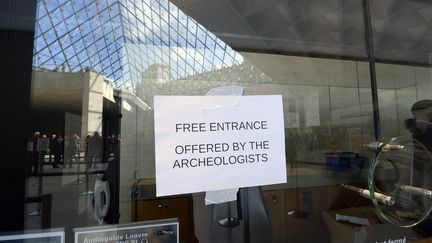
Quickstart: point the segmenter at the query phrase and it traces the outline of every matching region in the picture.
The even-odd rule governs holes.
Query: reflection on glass
[[[110,1],[106,0],[93,2],[77,1],[45,1],[39,0],[34,51],[34,72],[32,98],[34,122],[31,129],[38,132],[29,139],[29,167],[28,196],[52,195],[53,210],[50,217],[52,225],[65,227],[97,225],[103,217],[106,224],[119,221],[116,210],[120,210],[122,222],[131,222],[131,187],[138,178],[154,178],[152,111],[153,96],[157,94],[182,95],[187,94],[204,94],[213,87],[246,82],[266,82],[271,80],[265,74],[194,20],[167,1]],[[109,212],[102,217],[96,205],[103,205],[96,199],[100,194],[100,181],[108,181],[113,195],[119,195],[120,204],[111,204]],[[28,227],[37,227],[37,217],[44,213],[39,203],[29,208]],[[47,147],[41,149],[44,133]]]
[[[35,40],[34,59],[34,69],[70,72],[92,69],[113,80],[117,87],[132,89],[141,81],[141,74],[154,65],[168,66],[172,79],[179,79],[224,68],[242,64],[244,60],[242,56],[172,4],[167,0],[157,2],[132,0],[122,1],[110,1],[106,0],[86,3],[81,1],[63,2],[50,2],[38,0],[38,19],[36,29],[39,30]],[[65,22],[67,27],[63,26]]]
[[[34,72],[32,100],[34,122],[29,133],[28,146],[28,196],[52,195],[52,226],[71,227],[100,224],[100,212],[95,220],[93,200],[103,186],[95,186],[97,180],[108,181],[111,195],[118,195],[119,202],[110,205],[122,215],[106,213],[104,223],[129,222],[134,220],[131,186],[139,180],[154,186],[155,170],[154,166],[153,95],[204,95],[213,88],[236,85],[244,88],[245,95],[283,94],[288,184],[264,187],[264,195],[274,227],[274,236],[277,242],[290,240],[307,241],[318,235],[324,239],[331,239],[323,223],[333,224],[332,210],[370,208],[372,202],[341,188],[341,184],[352,184],[366,189],[368,170],[372,153],[363,145],[372,142],[374,135],[368,63],[362,61],[330,59],[234,51],[222,38],[231,38],[223,33],[212,33],[169,1],[131,0],[69,1],[39,1],[34,50]],[[316,21],[305,21],[289,34],[297,38],[289,43],[281,37],[273,38],[283,28],[247,21],[268,37],[263,41],[279,50],[306,50],[308,45],[320,52],[352,53],[364,56],[362,25],[348,27],[353,37],[334,24],[323,26],[334,18],[317,17],[310,1],[294,1],[299,11],[290,12],[288,7],[281,7],[289,23],[311,19]],[[429,68],[386,64],[377,64],[379,102],[383,137],[412,134],[405,128],[404,121],[411,117],[410,106],[417,100],[431,95]],[[209,211],[202,202],[203,194],[194,195],[195,222],[195,233],[202,242],[208,242],[209,229],[207,223]],[[395,188],[396,175],[393,169],[389,176],[391,183],[383,180],[381,191],[387,193],[395,190],[418,197],[428,193],[423,185],[405,181]],[[41,203],[28,207],[28,227],[37,226],[36,218],[43,212]],[[256,11],[233,4],[233,9],[252,20],[267,10]],[[361,0],[344,4],[338,7],[355,9],[355,22],[361,22]],[[376,165],[376,173],[385,172],[389,164]],[[344,24],[348,23],[345,9],[342,14],[335,14]],[[324,38],[329,32],[336,33],[337,47],[333,38]],[[324,3],[327,14],[338,10]],[[108,197],[104,196],[98,205],[104,205]],[[312,232],[300,234],[306,228]],[[256,32],[252,39],[260,39]],[[351,44],[343,43],[348,38]]]
[[[410,227],[418,224],[427,218],[432,210],[431,190],[430,175],[431,170],[429,168],[432,163],[432,158],[427,148],[420,142],[414,138],[400,137],[393,139],[387,143],[382,144],[378,150],[378,154],[371,168],[368,180],[372,199],[380,217],[389,222],[399,226]],[[377,194],[385,194],[393,198],[395,204],[381,204]]]

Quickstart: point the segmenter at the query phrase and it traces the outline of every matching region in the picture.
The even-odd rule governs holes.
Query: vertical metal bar
[[[45,194],[47,195],[42,195],[41,200],[42,198],[42,217],[41,221],[42,227],[43,229],[47,229],[51,228],[51,219],[52,201],[52,195],[50,194]]]
[[[371,86],[373,111],[373,117],[375,134],[375,140],[380,142],[381,138],[380,122],[379,111],[378,96],[376,75],[375,58],[373,38],[370,10],[369,0],[363,0],[364,23],[365,25],[365,34],[366,50],[368,55]]]
[[[244,210],[242,215],[244,220],[243,219],[244,225],[244,243],[250,243],[250,224],[249,211],[249,207],[248,203],[250,199],[249,196],[249,188],[245,188],[244,191],[244,200],[242,201],[243,203],[243,210]]]

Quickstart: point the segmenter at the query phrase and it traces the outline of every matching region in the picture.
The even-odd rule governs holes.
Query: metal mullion
[[[79,60],[77,49],[76,49],[74,44],[72,41],[70,45],[72,46],[72,47],[74,51],[75,55],[73,56],[72,57],[72,58],[75,57],[77,58],[79,66],[80,66],[80,69],[82,69],[82,66]],[[67,48],[69,48],[68,46]],[[84,47],[85,49],[85,46]]]
[[[145,37],[146,36],[145,31],[145,27],[143,28],[139,28],[138,31],[138,44],[146,44]],[[144,38],[140,38],[141,35]]]
[[[83,22],[83,23],[76,25],[77,26],[73,29],[78,29],[80,31],[81,35],[82,38],[82,32],[81,34],[80,28],[83,24],[87,22],[87,21]],[[67,32],[59,37],[59,39],[70,33],[70,31],[67,31]],[[79,22],[76,16],[76,12],[73,12],[75,13],[70,16],[72,16],[73,15],[77,21],[76,20],[77,24]],[[55,42],[56,41],[53,41],[49,43],[48,44],[45,40],[45,44],[46,42],[48,47],[49,46]],[[60,24],[56,24],[58,25],[51,25],[54,27],[50,29],[53,29]],[[79,10],[80,11],[85,8],[81,8],[83,9]],[[47,33],[45,32],[44,32],[42,33]],[[87,4],[86,6],[88,6]],[[67,18],[69,18],[68,16]]]
[[[117,53],[121,48],[122,47],[115,49],[115,51],[111,52],[113,53]],[[110,54],[112,54],[109,52],[108,51],[108,55],[104,60],[108,58],[110,58]],[[110,61],[111,65],[112,64],[114,63]]]
[[[62,3],[64,4],[58,5],[58,7],[54,10],[59,9],[64,6],[65,6],[67,2]],[[61,19],[65,20],[63,13],[64,12],[60,10],[61,14],[63,18]],[[58,1],[57,2],[58,4]],[[72,6],[73,8],[73,5]]]
[[[54,59],[54,55],[52,53],[51,48],[50,50],[49,46],[46,46],[45,48],[40,51],[47,49],[50,54],[50,56],[47,56],[48,58],[46,61],[39,65],[42,66],[48,62],[49,60]],[[34,56],[36,56],[35,54]]]
[[[53,13],[59,11],[61,16],[63,17],[61,13],[61,12],[58,0],[55,0],[57,7],[53,9],[50,13],[50,17],[52,12]],[[63,19],[60,19],[58,23],[59,25],[62,21],[63,23]],[[52,17],[49,18],[51,21],[56,18],[50,18]],[[52,26],[54,26],[54,24],[52,21]],[[50,0],[52,1],[54,0]]]
[[[214,53],[212,56],[212,58],[210,64],[210,70],[209,71],[217,70],[216,69],[215,63],[215,59],[216,55],[214,51],[213,53]]]
[[[72,57],[76,57],[78,60],[79,65],[82,70],[83,68],[82,63],[81,63],[79,59],[80,59],[78,54],[79,54],[76,48],[75,47],[76,42],[71,44],[73,49],[74,49],[74,51],[75,55]],[[85,50],[85,45],[84,48]]]
[[[126,66],[127,64],[128,68],[127,66],[128,69],[129,77],[131,77],[131,65],[129,60],[129,56],[128,52],[129,52],[128,48],[124,48],[126,49],[126,55],[125,53],[127,60],[128,58]]]
[[[137,55],[139,59],[138,62],[139,60],[140,67],[144,67],[144,64],[147,64],[147,66],[149,62],[148,59],[148,55],[143,55],[143,52],[144,54],[146,50],[141,49],[144,47],[144,48],[148,48],[147,45],[141,46],[142,45],[138,45],[138,50],[136,54]],[[147,56],[147,60],[145,62],[144,58],[142,58],[143,56]]]
[[[199,73],[195,67],[196,67],[195,63],[196,65],[196,60],[194,60],[194,65],[192,66],[193,74],[194,75],[196,75],[200,73],[200,71]]]
[[[167,33],[169,41],[169,48],[171,48],[172,41],[173,41],[171,37],[171,17],[170,8],[171,6],[169,0],[167,6],[168,9],[166,9],[168,17],[168,33]],[[170,72],[171,73],[172,66],[172,56],[171,49],[169,49],[169,57],[168,64]],[[172,74],[171,74],[171,78],[172,78]]]
[[[165,22],[164,20],[161,20],[161,24],[162,22],[167,23],[168,29],[168,34],[167,32],[163,30],[162,26],[162,24],[160,29],[161,31],[161,36],[162,38],[162,34],[166,34],[168,37],[168,42],[169,40],[168,45],[169,47],[170,43],[170,39],[171,41],[169,33],[170,29],[170,27],[169,22]]]
[[[106,56],[103,60],[99,59],[102,64],[105,60],[109,59],[110,56],[108,54],[107,57]],[[110,62],[110,64],[113,64],[111,62]],[[112,65],[109,65],[109,67],[110,66]]]
[[[146,28],[150,30],[153,41],[153,43],[155,43],[154,36],[156,36],[155,31],[154,33],[154,28],[149,28],[148,27]],[[150,17],[144,13],[143,14],[149,18],[151,21],[151,17]],[[144,23],[140,21],[144,26],[145,26],[145,23]],[[152,22],[152,27],[153,27],[153,23]],[[161,42],[163,42],[162,39]]]
[[[170,58],[169,53],[167,54],[164,52],[163,51],[161,57],[162,55],[162,62],[166,64],[166,66],[167,64],[170,70],[170,68],[169,64],[170,66],[169,60]],[[163,57],[168,57],[168,60],[167,60]]]
[[[106,59],[108,59],[109,61],[109,66],[113,65],[112,64],[110,59],[109,60],[110,55],[110,53],[107,48],[108,48],[108,46],[106,40],[106,32],[104,30],[104,26],[102,25],[100,25],[101,30],[103,35],[98,41],[101,39],[103,39],[104,47],[105,52],[106,50],[107,56],[107,57],[100,61],[103,64]],[[99,54],[99,59],[101,59],[101,57]]]
[[[74,15],[76,18],[76,14],[80,11],[84,10],[88,18],[88,14],[86,10],[87,7],[92,4],[92,1],[89,1],[89,4],[86,4],[81,8],[76,11],[74,11]],[[72,4],[72,6],[74,9],[75,10],[74,6]],[[86,21],[85,21],[86,23],[89,19]],[[79,23],[79,22],[78,20],[77,23]],[[77,25],[79,26],[81,24]]]
[[[98,51],[97,52],[91,55],[91,57],[89,54],[88,59],[93,58],[97,55],[98,56],[99,56]],[[100,59],[99,57],[99,62],[98,62],[100,65]],[[96,43],[92,43],[94,44]],[[95,45],[95,46],[96,46],[97,45]]]
[[[87,17],[87,21],[83,22],[83,24],[86,22],[88,22],[90,27],[90,32],[88,33],[84,36],[83,37],[81,32],[82,39],[83,39],[88,35],[92,34],[93,30],[94,31],[90,23],[91,19],[95,17],[90,18],[88,13],[86,7],[90,5],[91,3],[87,5],[85,7],[85,13]],[[86,46],[86,44],[83,40],[83,42],[85,46],[85,50],[87,54],[88,58],[87,60],[89,60],[92,65],[92,60],[89,58],[91,58],[96,54],[94,54],[90,56],[88,49],[89,46]],[[97,47],[94,41],[93,42],[95,45],[97,50]]]
[[[127,32],[131,33],[133,31],[129,28],[131,25],[131,23],[127,17],[126,19],[123,15],[121,18],[121,19],[123,31],[125,33]],[[130,36],[126,36],[124,37],[125,39],[125,43],[127,39],[131,43],[133,43],[133,41],[134,40],[130,39]],[[126,24],[124,23],[126,20]]]
[[[363,8],[365,31],[365,39],[366,49],[368,53],[369,67],[370,78],[371,84],[372,102],[373,108],[373,119],[375,131],[374,135],[376,141],[380,141],[381,139],[380,119],[379,112],[379,108],[378,99],[379,101],[376,74],[375,58],[373,38],[372,24],[371,20],[370,11],[369,0],[363,0]]]
[[[45,43],[47,43],[47,47],[51,45],[57,41],[58,40],[55,40],[49,43],[48,44],[45,38]],[[70,31],[67,31],[65,34],[60,37],[61,38],[65,36],[65,35],[70,33]],[[34,54],[36,55],[42,51],[43,49],[38,52]],[[45,36],[43,35],[47,32],[43,32],[43,34],[40,34],[43,36]],[[49,29],[51,30],[55,31],[53,29]],[[72,44],[74,43],[72,42],[71,42]]]
[[[116,70],[112,72],[112,73],[108,76],[113,75],[118,71],[121,70],[121,64],[120,67],[116,69],[114,69]],[[113,68],[112,70],[114,70]]]
[[[151,52],[153,53],[153,56],[149,55],[148,56],[149,63],[157,61],[156,60],[154,53],[155,52]],[[147,45],[146,47],[147,51],[149,48]]]
[[[179,25],[182,25],[186,31],[185,35],[186,33],[186,36],[184,37],[187,43],[188,40],[187,39],[187,31],[188,33],[187,24],[186,26],[182,23],[179,21],[178,20]]]
[[[118,36],[114,35],[114,43],[116,48],[118,49],[122,47],[124,45],[125,41],[125,37],[123,35],[123,34]],[[119,31],[123,32],[123,30],[121,26],[118,28],[121,28],[121,30]]]
[[[42,16],[38,16],[38,20],[44,18],[44,17],[49,15],[49,13],[50,12],[46,11],[46,14]],[[44,1],[38,1],[37,5],[38,3],[42,5],[43,5],[46,10],[45,3]]]
[[[213,51],[214,55],[212,56],[211,65],[211,70],[215,70],[214,66],[215,68],[214,61],[216,56],[217,58],[216,54],[216,50],[218,45],[217,44],[217,38],[216,35],[214,40],[212,38],[213,43],[214,42]]]
[[[209,62],[210,66],[210,70],[211,70],[212,66],[212,59],[207,58],[206,52],[211,52],[210,45],[209,47],[208,42],[210,42],[210,38],[211,39],[207,32],[209,31],[205,30],[205,35],[203,55],[206,61],[207,60]],[[208,70],[207,70],[204,64],[203,67],[206,71],[210,71]],[[205,64],[205,60],[204,63]]]
[[[161,43],[162,43],[169,47],[169,41],[167,44],[162,37],[161,39],[160,37]]]
[[[121,2],[117,2],[119,19],[120,20],[120,24],[118,28],[121,28],[121,32],[122,32],[121,36],[116,39],[116,43],[115,44],[118,49],[118,50],[123,47],[122,46],[121,44],[119,48],[117,45],[117,41],[118,39],[122,39],[124,43],[122,44],[126,43],[125,33],[124,28],[122,10],[122,6],[124,9],[124,7]],[[126,61],[126,65],[129,65],[127,53],[127,48],[124,49],[126,49],[125,54]],[[119,56],[120,67],[120,69],[124,70],[122,64],[120,59],[122,59]],[[124,81],[123,83],[120,85],[124,85]],[[118,54],[116,55],[120,56]],[[129,66],[128,68],[130,69]],[[122,72],[123,75],[123,70]]]
[[[117,65],[121,66],[121,60],[120,59],[116,59],[116,60],[112,62],[112,66]]]
[[[39,29],[39,33],[37,36],[36,34],[34,39],[37,39],[41,37],[45,32],[43,32],[41,27],[40,24],[39,20],[41,19],[39,19],[35,21],[37,22],[34,24],[37,26],[35,27]]]
[[[179,70],[180,69],[181,72],[182,70],[185,75],[187,72],[185,68],[184,70],[184,68],[180,66],[178,67],[179,69],[177,70],[177,79],[183,78],[182,77],[182,76],[179,71]]]
[[[170,27],[171,29],[170,20],[170,14],[169,10],[170,4],[168,0],[168,4],[167,7],[169,8],[166,8],[162,6],[162,8],[166,11],[167,15],[167,17],[168,17],[166,22],[167,24],[167,29],[168,27],[167,32],[169,33],[167,33],[164,31],[167,35],[168,37],[168,46],[171,46]],[[170,67],[170,64],[169,65]]]
[[[163,39],[163,33],[161,32],[165,32],[162,29],[162,25],[163,19],[162,21],[161,15],[162,11],[161,10],[161,5],[159,1],[158,3],[159,12],[158,14],[159,18],[159,22],[160,36],[161,42],[165,44],[164,40]]]
[[[100,40],[105,37],[103,36],[96,40],[96,34],[95,34],[97,30],[101,29],[102,33],[104,34],[102,26],[100,25],[95,29],[93,29],[92,23],[95,19],[98,20],[99,13],[97,9],[98,7],[98,1],[95,1],[96,7],[96,14],[89,19],[89,22],[91,30],[90,35],[91,33],[94,40],[93,42],[95,46],[96,50],[96,52],[92,57],[96,55],[97,55],[99,61],[98,63],[101,67],[101,72],[103,72],[104,68],[103,63],[102,63],[100,54],[101,50],[99,49],[98,44],[99,40]],[[89,13],[86,11],[87,16],[89,16]],[[100,21],[99,22],[100,24]]]
[[[151,60],[150,59],[150,55],[146,55],[147,63],[148,66],[150,66]],[[145,47],[146,49],[147,54],[150,47],[148,46],[150,45],[146,45]]]
[[[130,41],[131,43],[135,44],[135,41],[136,37],[133,33],[134,31],[132,30],[136,29],[137,24],[136,22],[136,18],[131,18],[131,16],[135,16],[135,13],[131,11],[135,11],[135,9],[131,10],[130,11],[128,7],[127,16],[127,18],[126,19],[128,23],[129,28],[129,32],[130,36],[129,35]]]
[[[50,17],[49,16],[50,11],[47,10],[46,7],[44,8],[48,11],[46,11],[46,15],[45,15],[39,18],[42,18],[46,16]],[[77,11],[76,12],[74,6],[75,5],[71,5],[74,10],[72,14],[71,15],[66,18],[68,18],[76,13]],[[54,9],[57,9],[61,7],[62,6],[66,5],[66,1],[65,3],[61,5]],[[83,10],[81,9],[85,8],[85,6],[89,6],[88,5],[84,5],[84,7],[80,9],[78,11]],[[44,4],[43,4],[44,6],[46,5]]]
[[[195,41],[194,46],[194,57],[193,55],[194,64],[193,68],[195,72],[196,73],[200,73],[196,71],[195,67],[197,62],[196,57],[197,51],[197,47],[198,31],[198,26],[196,22],[195,24],[195,28],[196,26],[194,36]]]
[[[83,45],[83,50],[80,51],[80,54],[81,53],[85,52],[88,59],[89,54],[86,47],[85,43],[83,39],[84,37],[82,32],[81,31],[81,25],[85,24],[84,23],[84,22],[82,23],[77,25],[77,27],[75,29],[79,34],[80,37],[73,43],[72,44],[74,45],[74,49],[76,50],[75,45],[81,41]],[[74,16],[74,17],[77,23],[79,23],[78,19],[75,13]],[[77,57],[79,57],[78,55],[79,53],[77,53]],[[84,63],[83,61],[82,64],[80,60],[81,65]],[[82,68],[85,68],[83,65]],[[78,58],[78,59],[79,60],[81,58]]]
[[[194,32],[195,36],[194,34],[195,39],[195,43],[194,44],[196,49],[197,44],[198,34],[198,30],[199,26],[198,28],[198,23],[194,23],[196,21],[192,20],[191,21],[193,22],[196,28],[195,29],[195,34]]]
[[[193,70],[194,70],[193,66],[192,65],[191,66],[189,62],[185,61],[186,65],[188,66]],[[186,52],[186,57],[189,57],[187,56],[194,58],[190,55],[188,54],[190,53]],[[187,75],[189,75],[188,73]],[[192,73],[191,75],[193,75]]]
[[[221,68],[225,67],[224,66],[223,64],[225,63],[224,60],[225,62],[226,47],[225,45],[225,48],[222,48],[219,44],[218,46],[223,50],[222,54],[222,58],[221,56],[222,59],[220,59],[218,58],[220,57],[216,56],[221,62],[222,64]]]
[[[131,8],[127,8],[128,12],[127,13],[127,20],[131,28],[129,28],[130,37],[128,38],[131,38],[131,43],[135,44],[135,36],[132,34],[135,27],[136,30],[136,24],[137,26],[136,19],[135,17],[133,20],[132,21],[130,15],[131,16],[136,16],[136,10],[135,8],[129,9]],[[132,22],[134,20],[135,22],[136,23]],[[128,2],[131,3],[131,1]]]
[[[47,45],[49,51],[52,56],[52,58],[54,61],[55,65],[57,65],[57,63],[54,58],[55,56],[56,55],[61,52],[61,50],[57,53],[53,55],[53,51],[52,53],[50,46],[51,48],[51,44],[57,41],[59,42],[59,39],[57,33],[54,28],[56,26],[53,23],[52,19],[49,14],[48,18],[50,23],[51,23],[52,28],[48,31],[48,33],[51,29],[53,31],[56,37],[56,41],[50,42],[52,43]],[[44,3],[44,7],[45,9],[48,14],[50,13],[47,8],[45,4]],[[62,48],[61,46],[60,44],[60,48]],[[45,33],[47,33],[46,31]],[[45,40],[46,42],[46,39]]]
[[[191,30],[189,28],[189,23],[192,22],[193,24],[193,20],[188,18],[187,19],[186,32],[186,36],[187,38],[191,32],[193,37],[194,36],[196,37],[196,35],[194,35],[193,34]],[[194,44],[190,43],[188,39],[186,38],[187,42],[191,44],[192,47],[195,47],[196,45],[196,39],[195,37],[195,42]]]
[[[119,51],[117,50],[119,49],[115,48],[114,52],[109,52],[108,50],[108,56],[103,60],[108,59],[109,61],[109,65],[112,67],[114,64],[116,60],[113,61],[112,59],[112,55],[113,53]],[[118,53],[117,56],[118,58]]]
[[[93,64],[93,61],[92,63],[91,58],[92,58],[97,54],[95,53],[91,55],[89,54],[87,46],[86,48],[85,46],[84,50],[87,54],[86,57],[87,55],[87,59],[85,60],[90,60],[90,63]]]
[[[38,65],[40,67],[47,63],[49,61],[55,59],[55,57],[51,55],[47,56],[49,55],[41,55],[47,57],[48,59],[44,62],[42,64]]]
[[[104,36],[101,37],[97,39],[91,39],[95,41],[91,42],[95,44],[97,41],[98,41],[104,38]],[[81,38],[83,39],[90,35],[92,35],[92,32],[94,31],[91,31],[84,36]],[[98,27],[96,30],[101,28],[102,27]]]
[[[152,36],[152,42],[155,43],[155,41],[154,36],[155,38],[154,30],[153,17],[152,19],[153,14],[153,10],[151,6],[150,6],[146,3],[145,3],[150,9],[151,10],[150,13],[150,17],[146,15],[151,21],[151,32],[153,33]]]
[[[178,67],[184,71],[184,74],[186,74],[187,70],[186,68],[187,62],[184,58],[178,55],[177,54],[177,59]],[[184,62],[184,67],[178,64],[182,61]],[[176,78],[179,78],[181,77],[181,74],[178,75],[180,76]]]
[[[201,46],[206,47],[205,41],[204,39],[204,43],[198,36],[198,30],[197,33],[197,39],[196,37],[197,41],[198,41],[203,45]],[[197,29],[202,29],[198,27],[197,27]]]
[[[67,63],[69,70],[71,65],[68,60],[68,58],[64,50],[70,47],[68,46],[65,48],[63,46],[62,42],[59,40],[63,37],[69,34],[69,31],[66,25],[65,23],[65,25],[66,33],[61,37],[58,39],[61,49],[62,52],[65,58],[65,62]],[[62,23],[65,19],[65,18],[62,11],[60,10],[59,10],[62,17]],[[56,9],[58,9],[65,5],[66,3],[65,1],[65,3],[61,5],[61,6]],[[73,47],[72,43],[71,41],[71,44]],[[60,25],[60,24],[61,23],[57,24]],[[54,27],[55,29],[55,26]]]
[[[84,62],[88,61],[90,66],[87,68],[91,68],[92,69],[93,68],[92,63],[89,56],[87,55],[83,62],[81,63],[86,63]]]
[[[51,54],[51,51],[48,44],[47,45],[47,41],[45,37],[46,32],[43,32],[41,35],[42,38],[45,44],[45,47],[40,50],[32,55],[35,56],[39,54],[41,52],[46,49],[48,49],[48,50]]]
[[[177,45],[179,49],[180,43],[179,39],[180,35],[178,31],[179,31],[179,27],[180,23],[178,22],[180,22],[178,18],[178,16],[179,12],[177,11],[176,10],[177,17],[176,19],[176,16],[172,16],[178,21],[176,21],[177,27],[176,31],[177,30],[176,38],[177,36],[176,40],[177,38]]]
[[[109,9],[107,10],[110,21],[109,20],[111,28],[111,29],[113,33],[114,34],[112,34],[114,38],[113,43],[116,48],[115,52],[119,51],[118,50],[117,46],[115,42],[116,38],[115,37],[114,31],[115,29],[113,23],[113,18],[111,14],[111,10],[110,12]],[[110,58],[110,64],[112,67],[113,63],[112,60]],[[108,50],[108,57],[112,56],[111,55],[111,54]],[[105,42],[106,44],[106,39]],[[107,5],[108,7],[108,4]],[[120,65],[121,67],[121,64]]]
[[[214,66],[213,63],[213,59],[206,58],[208,57],[205,55],[203,55],[205,60],[207,60],[210,65],[210,70],[206,70],[207,71],[211,71],[212,67]],[[204,70],[205,68],[205,67],[203,64]],[[213,56],[214,58],[214,55]],[[205,64],[205,61],[204,62]]]

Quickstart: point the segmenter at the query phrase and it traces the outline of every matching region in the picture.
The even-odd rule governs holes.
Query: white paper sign
[[[286,182],[285,142],[282,98],[279,94],[269,96],[154,96],[156,178],[157,196],[162,196],[245,187],[282,183]]]

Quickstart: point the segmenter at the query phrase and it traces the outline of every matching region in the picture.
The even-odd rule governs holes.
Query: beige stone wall
[[[102,136],[102,122],[103,100],[103,92],[104,76],[93,72],[86,72],[83,80],[82,103],[82,129],[81,134],[83,138],[89,135],[93,135],[96,131]]]

